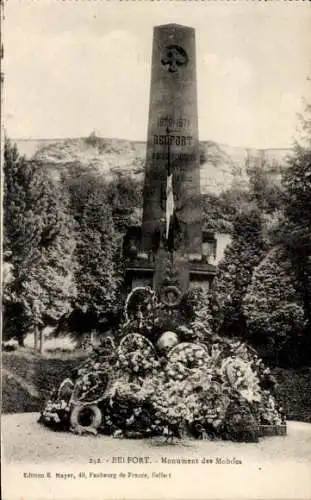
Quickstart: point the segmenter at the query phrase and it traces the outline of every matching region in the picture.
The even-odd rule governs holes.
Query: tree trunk
[[[34,350],[36,350],[37,352],[38,348],[38,328],[36,327],[34,331]]]
[[[18,337],[18,343],[20,347],[24,347],[24,336],[22,335]]]
[[[43,354],[44,350],[44,335],[43,328],[41,328],[40,331],[40,346],[39,350],[40,354]]]

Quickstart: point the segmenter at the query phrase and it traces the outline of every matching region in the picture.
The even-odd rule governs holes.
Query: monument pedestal
[[[155,289],[161,277],[157,278],[157,273],[164,274],[160,271],[165,263],[165,257],[170,259],[176,268],[179,257],[173,252],[168,258],[167,256],[168,252],[162,250],[157,253],[150,251],[142,258],[139,251],[141,243],[141,227],[137,226],[133,226],[128,228],[123,244],[123,255],[125,259],[125,292],[129,293],[133,288],[141,286],[149,286]],[[213,233],[204,231],[202,233],[202,250],[201,259],[197,260],[192,260],[188,257],[184,267],[180,262],[176,271],[179,277],[182,273],[182,267],[187,268],[188,276],[187,288],[202,287],[208,290],[212,288],[212,284],[216,273],[216,266],[209,262],[214,260],[216,252],[216,240]],[[167,286],[174,286],[174,276],[167,276]],[[184,283],[187,278],[184,278]]]

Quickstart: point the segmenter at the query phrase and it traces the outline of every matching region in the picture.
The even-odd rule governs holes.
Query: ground
[[[38,413],[3,415],[2,420],[4,458],[2,462],[3,500],[118,500],[122,499],[149,500],[163,499],[170,500],[210,500],[214,499],[225,500],[236,498],[252,500],[281,499],[294,500],[311,498],[311,478],[310,474],[311,452],[311,424],[288,421],[288,436],[263,438],[259,443],[241,444],[219,441],[203,441],[187,440],[174,445],[164,445],[156,440],[139,440],[119,439],[103,436],[78,436],[68,433],[51,431],[37,423]],[[180,461],[187,459],[188,464],[176,464],[176,459]],[[147,465],[135,462],[148,459]]]
[[[24,413],[25,414],[2,415],[2,421],[3,445],[5,461],[12,463],[36,463],[41,464],[42,462],[87,463],[90,457],[99,457],[126,456],[131,455],[150,456],[152,461],[158,464],[162,456],[171,457],[235,457],[248,462],[274,460],[290,461],[307,463],[311,461],[311,424],[296,422],[288,422],[288,434],[284,437],[268,437],[260,439],[259,443],[237,443],[221,441],[209,441],[189,440],[181,441],[172,445],[164,445],[162,441],[147,439],[140,440],[120,439],[100,435],[96,436],[79,436],[66,432],[55,432],[37,423],[39,413]]]

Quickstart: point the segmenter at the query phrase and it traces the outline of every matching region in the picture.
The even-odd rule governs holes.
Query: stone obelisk
[[[214,266],[209,264],[206,249],[211,237],[202,230],[202,220],[200,198],[200,158],[199,152],[195,38],[195,28],[171,24],[154,27],[147,145],[143,207],[143,219],[141,227],[133,226],[129,227],[123,243],[123,252],[127,261],[125,280],[125,289],[129,290],[139,286],[152,286],[163,304],[175,308],[188,288],[200,285],[210,287],[216,271]]]
[[[148,133],[145,175],[142,235],[140,249],[140,255],[148,255],[154,248],[155,235],[160,234],[167,238],[173,228],[173,249],[180,255],[190,260],[199,260],[202,253],[202,221],[200,205],[200,172],[199,155],[195,39],[195,32],[194,28],[173,24],[154,27]]]

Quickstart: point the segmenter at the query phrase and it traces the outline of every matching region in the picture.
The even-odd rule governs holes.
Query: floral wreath
[[[182,297],[182,293],[176,286],[172,285],[168,286],[167,286],[160,291],[160,299],[163,304],[169,307],[173,307],[178,305],[180,302]]]
[[[149,287],[135,287],[128,295],[126,299],[124,308],[125,320],[125,324],[131,323],[129,322],[138,316],[146,316],[152,310],[155,303],[155,299],[156,297],[154,291]]]

